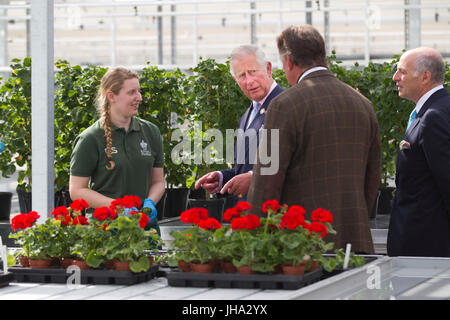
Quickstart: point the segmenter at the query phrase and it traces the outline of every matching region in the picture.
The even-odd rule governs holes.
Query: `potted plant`
[[[315,270],[324,259],[323,254],[329,251],[333,248],[334,244],[323,240],[326,234],[336,234],[332,226],[332,214],[328,211],[320,208],[313,211],[311,217],[312,222],[306,221],[304,215],[306,214],[304,207],[293,205],[282,215],[279,227],[278,245],[280,252],[280,262],[283,266],[283,273],[303,274],[305,270]]]
[[[19,214],[12,219],[12,226],[16,233],[10,233],[10,238],[16,239],[16,243],[20,245],[22,251],[28,259],[29,264],[31,268],[48,268],[52,262],[51,257],[57,257],[59,248],[57,235],[60,224],[61,222],[49,217],[44,223],[38,224],[35,222],[39,217],[38,212],[31,211],[27,214]],[[20,231],[16,232],[18,228]]]
[[[168,264],[171,266],[178,266],[181,271],[186,272],[191,271],[191,267],[190,263],[193,258],[190,253],[191,249],[190,247],[192,242],[189,228],[184,230],[174,230],[170,233],[173,238],[173,240],[168,251]]]
[[[206,208],[192,208],[181,213],[180,220],[185,223],[193,225],[182,233],[180,232],[174,232],[170,233],[179,241],[172,242],[171,247],[172,250],[177,249],[183,252],[179,257],[183,257],[183,261],[190,261],[191,270],[194,272],[211,272],[215,269],[214,261],[217,260],[217,253],[219,249],[216,241],[214,237],[215,232],[223,226],[214,218],[209,217]],[[184,247],[177,247],[181,245],[187,245]]]
[[[150,268],[150,260],[146,253],[147,250],[157,250],[157,247],[152,247],[149,238],[153,241],[160,242],[159,237],[155,230],[143,230],[149,219],[144,213],[137,213],[130,216],[120,215],[110,223],[106,230],[112,230],[113,234],[104,245],[104,250],[103,254],[110,260],[114,261],[115,270],[130,270],[135,273],[146,271]]]
[[[59,221],[57,233],[55,237],[56,241],[55,245],[58,247],[56,257],[60,258],[60,263],[63,268],[66,268],[71,265],[76,256],[73,252],[74,248],[74,244],[78,242],[79,236],[76,231],[75,225],[88,225],[89,223],[87,218],[80,213],[89,207],[84,200],[75,200],[70,206],[69,208],[62,206],[56,207],[51,213],[55,220]]]
[[[20,264],[25,267],[29,267],[29,260],[31,248],[32,237],[28,236],[28,228],[32,227],[40,216],[34,211],[31,211],[27,214],[23,213],[15,216],[11,221],[11,226],[15,233],[10,233],[9,238],[15,239],[15,243],[21,247],[20,252],[18,256]]]
[[[105,243],[112,237],[111,233],[106,230],[106,226],[100,221],[92,220],[87,224],[76,224],[74,227],[74,231],[76,235],[76,242],[73,244],[72,253],[74,257],[72,264],[76,265],[81,269],[97,268],[104,262],[106,261],[102,251]]]
[[[151,250],[156,253],[163,244],[155,229],[145,230],[151,219],[143,212],[134,211],[126,212],[125,208],[140,207],[140,201],[139,197],[133,196],[125,196],[125,197],[113,200],[110,207],[96,208],[93,214],[94,221],[103,225],[103,229],[107,231],[110,235],[103,245],[94,256],[103,262],[106,260],[113,262],[115,270],[130,270],[133,272],[140,272],[149,270],[152,258],[147,256],[147,250]]]
[[[271,233],[269,226],[270,217],[261,219],[257,216],[252,214],[247,214],[247,210],[252,208],[247,202],[240,201],[236,206],[225,211],[224,216],[224,221],[231,221],[231,233],[228,240],[230,250],[233,256],[232,261],[234,265],[239,273],[252,273],[256,271],[267,272],[274,270],[274,257],[277,253],[274,250]]]

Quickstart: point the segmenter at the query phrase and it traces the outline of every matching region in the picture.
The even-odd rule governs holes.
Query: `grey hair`
[[[235,76],[233,68],[233,61],[236,60],[240,59],[242,57],[252,54],[255,56],[256,60],[262,67],[266,68],[267,66],[268,61],[265,54],[258,46],[252,45],[243,45],[234,49],[231,54],[230,61],[230,72],[232,76]]]
[[[441,55],[431,54],[427,53],[423,53],[418,56],[414,64],[414,72],[413,76],[416,77],[423,72],[427,70],[431,73],[431,79],[432,83],[439,84],[443,84],[445,79],[445,64],[443,59]]]

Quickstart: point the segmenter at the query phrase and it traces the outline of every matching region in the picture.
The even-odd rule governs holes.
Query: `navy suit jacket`
[[[250,154],[250,150],[249,145],[252,143],[245,137],[245,144],[244,148],[236,144],[234,158],[235,167],[230,169],[221,170],[223,177],[223,182],[222,187],[235,176],[252,170],[256,159],[256,149],[254,150],[255,154]],[[238,129],[242,129],[244,133],[250,129],[255,130],[257,142],[256,147],[259,142],[259,131],[263,125],[266,113],[269,107],[271,100],[284,90],[281,86],[277,85],[268,96],[261,107],[260,110],[264,109],[266,112],[258,113],[249,126],[246,129],[246,123],[252,109],[252,105],[251,104],[244,114],[240,119]],[[241,147],[244,152],[245,161],[241,161],[244,159],[238,159],[238,153]],[[235,197],[235,204],[238,201],[246,201],[246,194],[241,198]]]
[[[396,178],[396,193],[388,231],[387,252],[389,256],[425,256],[450,257],[450,96],[444,88],[436,92],[425,102],[416,118],[405,133],[403,146],[398,152]]]

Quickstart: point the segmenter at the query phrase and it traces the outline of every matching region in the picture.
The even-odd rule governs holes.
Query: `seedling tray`
[[[131,285],[148,281],[155,277],[158,271],[158,265],[152,265],[147,272],[134,273],[130,271],[121,271],[105,269],[98,269],[80,270],[80,284],[119,285]],[[75,273],[62,268],[34,269],[21,267],[10,267],[9,270],[14,274],[14,278],[19,282],[50,283],[67,283],[69,277],[74,276]]]
[[[176,270],[166,272],[166,276],[168,280],[168,285],[176,287],[202,287],[225,288],[261,289],[274,289],[295,290],[320,280],[322,275],[322,268],[317,269],[317,270],[305,273],[304,275],[298,276],[279,274],[250,274],[252,275],[233,273],[206,273],[184,272]]]
[[[338,268],[337,268],[330,272],[328,272],[324,270],[323,271],[321,279],[322,280],[326,279],[341,273],[345,271],[342,267]],[[374,255],[359,255],[365,259],[365,264],[367,264],[377,259],[382,256]],[[356,267],[351,267],[346,270],[354,269]],[[327,255],[330,256],[336,256],[334,255]]]
[[[3,287],[8,286],[10,282],[14,280],[14,274],[10,272],[3,274],[3,270],[0,274],[0,288]]]

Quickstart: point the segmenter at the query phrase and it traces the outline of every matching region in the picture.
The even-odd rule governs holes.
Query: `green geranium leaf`
[[[147,271],[150,267],[150,263],[148,257],[146,256],[142,256],[139,260],[130,262],[130,267],[131,271],[136,273],[143,272]]]
[[[91,267],[93,268],[97,268],[105,261],[103,257],[101,255],[97,254],[96,250],[91,250],[88,255],[86,259],[87,264]]]

